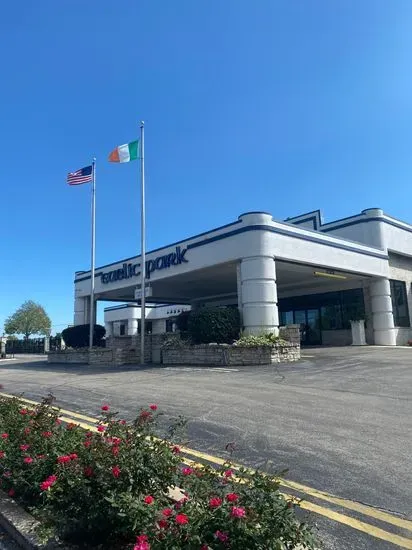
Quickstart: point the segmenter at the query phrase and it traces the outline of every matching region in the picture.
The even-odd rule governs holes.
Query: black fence
[[[25,354],[42,354],[46,353],[46,338],[30,338],[32,339],[14,340],[8,340],[6,344],[6,355]],[[61,338],[57,337],[49,337],[49,351],[56,351],[61,349],[62,342]]]

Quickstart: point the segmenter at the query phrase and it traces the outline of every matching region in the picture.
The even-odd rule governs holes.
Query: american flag
[[[74,172],[68,173],[67,178],[67,183],[70,185],[78,185],[90,182],[92,182],[93,174],[93,166],[92,165],[85,167]]]

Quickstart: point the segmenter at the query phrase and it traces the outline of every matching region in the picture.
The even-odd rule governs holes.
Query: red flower
[[[222,502],[223,502],[221,498],[217,497],[216,497],[209,499],[209,506],[212,508],[216,508],[220,506],[221,506]]]
[[[57,418],[55,422],[56,425],[58,425],[62,424],[62,420],[58,418]]]
[[[23,451],[27,451],[30,447],[30,445],[28,444],[22,444],[24,445],[20,445],[20,450]]]
[[[46,431],[42,433],[42,436],[46,438],[48,438],[52,437],[53,433],[50,431]]]
[[[112,443],[115,445],[120,445],[122,441],[122,439],[118,437],[112,437]]]
[[[26,415],[28,414],[28,410],[26,409],[22,409],[18,412],[22,415]]]
[[[192,474],[194,470],[192,468],[188,467],[184,467],[183,469],[182,467],[182,474],[185,476],[191,475]]]
[[[162,515],[165,517],[169,517],[173,514],[173,510],[170,508],[166,508],[162,510]]]
[[[38,454],[36,458],[41,459],[43,459],[47,456],[43,454],[42,454]]]
[[[189,521],[188,516],[185,514],[178,514],[175,519],[177,524],[182,525],[187,524]]]
[[[93,477],[94,473],[93,468],[89,466],[84,468],[84,475],[87,477]]]
[[[217,530],[215,533],[215,537],[219,539],[220,541],[225,543],[226,542],[229,540],[229,537],[228,533]]]
[[[72,429],[76,428],[76,424],[71,422],[67,424],[67,430],[74,430]]]
[[[86,448],[90,447],[92,444],[93,443],[89,440],[87,440],[83,443]]]
[[[151,412],[149,411],[142,410],[139,415],[139,421],[142,423],[146,421],[151,418]]]
[[[117,466],[113,466],[111,470],[112,470],[112,473],[115,478],[118,478],[121,472],[120,468],[116,465]]]
[[[233,473],[233,470],[229,469],[225,471],[224,474],[225,477],[232,477]]]
[[[0,458],[4,458],[5,454],[5,452],[4,451],[0,451]]]
[[[57,480],[58,479],[56,475],[52,475],[48,477],[47,480],[51,482],[51,483],[55,483]]]
[[[34,461],[33,458],[29,457],[25,457],[23,461],[26,464],[30,464]]]
[[[238,500],[239,496],[235,493],[229,493],[226,497],[226,499],[230,502],[234,502]]]
[[[76,460],[78,457],[79,456],[75,453],[73,453],[69,455],[71,460]]]
[[[114,448],[113,446],[111,450],[113,455],[116,456],[119,454],[119,447],[115,446]]]
[[[158,522],[159,527],[163,529],[167,528],[168,527],[168,523],[167,520],[163,519],[160,519]]]
[[[40,484],[40,489],[43,491],[45,491],[49,489],[57,480],[57,476],[53,475],[50,475],[46,480],[41,483]]]
[[[97,429],[97,431],[101,433],[105,431],[106,429],[106,427],[101,425],[99,425]]]
[[[9,435],[8,433],[2,433],[1,436],[2,439],[8,439]]]
[[[15,491],[12,487],[8,492],[8,494],[11,498],[12,497],[15,495]]]
[[[25,436],[26,435],[28,435],[31,431],[31,429],[27,427],[24,429]]]
[[[154,501],[155,500],[153,496],[149,495],[144,498],[144,503],[149,505],[153,503]]]
[[[87,437],[85,438],[90,438],[94,435],[93,434],[91,431],[87,431],[89,432],[86,432],[85,436]]]
[[[233,517],[240,518],[245,516],[246,514],[246,512],[244,508],[234,506],[231,511],[231,516]]]
[[[175,445],[174,447],[173,445],[172,452],[175,454],[179,454],[181,451],[180,447]]]
[[[176,502],[174,506],[176,510],[180,509],[188,500],[188,497],[186,496],[180,499],[180,500]]]
[[[158,407],[156,404],[150,404],[149,406],[152,411],[156,411]]]
[[[107,405],[103,405],[101,408],[101,410],[107,412],[105,411],[109,411],[110,407]]]
[[[121,425],[126,425],[126,420],[122,419],[117,422]]]
[[[70,462],[71,459],[70,456],[64,455],[63,456],[59,456],[57,459],[57,462],[60,464],[62,464]]]

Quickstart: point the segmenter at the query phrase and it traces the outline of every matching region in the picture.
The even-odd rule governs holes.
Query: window
[[[126,332],[126,326],[123,322],[121,325],[120,323],[120,331],[119,329],[120,336],[124,336]]]
[[[409,327],[410,323],[407,299],[406,286],[405,281],[390,280],[392,304],[394,321],[395,326],[400,327]]]

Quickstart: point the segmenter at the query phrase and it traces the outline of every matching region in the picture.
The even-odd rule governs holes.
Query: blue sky
[[[5,2],[0,20],[0,46],[3,53],[0,98],[1,197],[0,226],[2,241],[0,324],[27,298],[41,302],[49,313],[56,331],[73,321],[73,272],[90,267],[90,186],[68,187],[65,183],[66,172],[88,165],[93,154],[97,157],[97,266],[135,254],[140,247],[137,163],[113,166],[105,161],[112,147],[136,138],[140,118],[146,121],[147,246],[151,249],[232,221],[244,210],[267,210],[279,219],[320,208],[327,221],[378,205],[393,216],[412,222],[412,74],[409,66],[412,55],[412,3],[408,0],[284,1],[208,0],[141,0],[137,1],[79,0]]]

